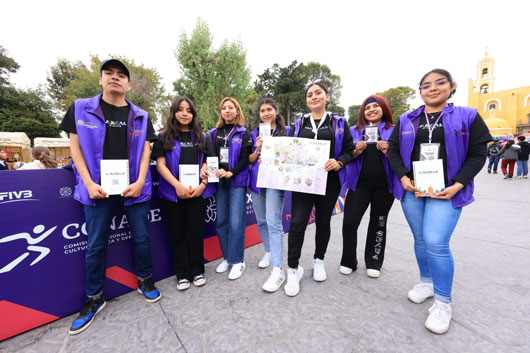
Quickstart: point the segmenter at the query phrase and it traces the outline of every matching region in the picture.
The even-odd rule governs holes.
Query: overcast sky
[[[214,47],[225,41],[240,40],[247,53],[247,62],[254,78],[275,63],[285,66],[296,60],[306,63],[312,61],[328,65],[333,73],[341,76],[342,84],[341,106],[346,107],[361,103],[366,96],[392,87],[405,85],[416,88],[423,73],[437,67],[451,71],[459,86],[454,102],[464,106],[467,102],[467,80],[475,77],[477,61],[483,57],[486,49],[496,61],[496,90],[530,86],[530,2],[526,0],[480,1],[471,0],[419,1],[342,1],[329,0],[211,1],[198,0],[178,1],[99,1],[61,1],[57,0],[37,1],[18,0],[1,2],[0,43],[22,67],[11,79],[19,88],[32,87],[44,82],[50,67],[60,58],[89,62],[89,54],[97,54],[102,60],[110,54],[122,55],[159,71],[168,90],[172,93],[172,82],[179,77],[178,63],[174,54],[181,32],[191,33],[199,16],[206,21],[214,37]],[[414,100],[415,107],[422,102]]]

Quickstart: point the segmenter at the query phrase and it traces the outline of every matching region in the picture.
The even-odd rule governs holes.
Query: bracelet
[[[204,184],[205,186],[209,185],[204,181],[202,181],[201,184]]]
[[[337,161],[338,165],[339,163],[339,167],[341,170],[344,166],[344,165],[341,161]]]

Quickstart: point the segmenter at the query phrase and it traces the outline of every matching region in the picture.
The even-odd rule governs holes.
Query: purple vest
[[[246,130],[245,128],[240,126],[236,126],[233,134],[230,139],[229,146],[229,169],[231,169],[236,165],[239,160],[241,152],[243,141],[243,136]],[[245,168],[236,175],[231,178],[232,182],[232,187],[247,187],[249,183],[249,168]],[[214,128],[209,131],[212,147],[215,153],[216,149],[216,139],[218,128]]]
[[[95,183],[100,184],[100,161],[103,157],[103,149],[106,129],[105,120],[101,109],[100,102],[101,94],[87,99],[78,99],[74,102],[75,108],[75,121],[78,138],[88,170],[92,179]],[[146,139],[148,119],[148,113],[141,109],[133,105],[130,101],[126,100],[130,107],[129,112],[127,126],[127,150],[129,158],[129,167],[130,183],[135,183],[138,177],[140,162]],[[74,194],[74,198],[84,204],[89,205],[95,205],[95,200],[91,199],[81,177],[74,166],[74,170],[76,177],[76,185]],[[139,197],[135,198],[125,198],[125,205],[129,205],[150,200],[152,187],[151,182],[150,168],[148,168],[144,186]]]
[[[347,177],[346,186],[348,189],[355,190],[356,188],[362,167],[363,157],[363,153],[350,162],[346,167]],[[393,188],[393,184],[399,181],[392,171],[389,166],[387,157],[382,153],[382,159],[386,175],[389,191],[392,192]],[[393,130],[393,126],[388,129],[384,129],[386,122],[383,122],[378,126],[379,134],[382,140],[387,142]],[[350,128],[353,139],[354,147],[358,142],[363,141],[364,127],[359,133],[356,126]]]
[[[179,165],[181,150],[180,139],[175,139],[175,147],[170,151],[165,151],[166,165],[167,167],[174,177],[175,176],[178,180],[179,170]],[[160,177],[159,184],[159,194],[160,198],[170,201],[174,202],[178,202],[178,197],[176,193],[175,188],[162,177]],[[214,193],[216,188],[213,183],[209,183],[206,187],[201,196],[206,199]],[[204,157],[203,153],[199,148],[198,157],[198,161],[202,161]],[[199,167],[200,169],[203,163],[199,162]],[[201,181],[199,177],[199,184]],[[203,134],[205,137],[207,136]]]
[[[344,137],[344,117],[336,115],[332,113],[331,119],[332,129],[335,133],[335,139],[334,158],[337,159],[342,152],[342,148]],[[305,116],[301,119],[298,119],[294,124],[294,137],[298,137],[299,132],[302,125],[302,120]],[[341,185],[343,185],[347,182],[347,178],[346,169],[344,168],[338,172]]]
[[[452,180],[461,169],[467,157],[469,141],[469,129],[477,114],[477,109],[465,107],[456,107],[452,103],[443,108],[443,119],[445,142],[447,158],[447,171],[449,186],[453,184]],[[411,171],[411,158],[420,119],[423,115],[424,105],[417,109],[417,110],[403,114],[400,118],[400,129],[399,134],[400,154],[405,167]],[[473,193],[474,189],[474,184],[472,180],[467,186],[456,194],[452,199],[453,206],[457,208],[465,206],[474,201]],[[395,182],[393,190],[394,195],[397,199],[401,200],[404,194],[404,190],[400,182]]]
[[[257,182],[257,178],[260,164],[256,161],[255,163],[249,165],[250,180],[249,183],[249,189],[253,192],[260,194],[260,188],[256,187]],[[259,127],[251,131],[251,136],[253,144],[252,151],[254,152],[256,149],[256,140],[259,134]],[[290,130],[290,126],[286,126],[286,136],[288,136]],[[276,130],[274,136],[277,136]]]

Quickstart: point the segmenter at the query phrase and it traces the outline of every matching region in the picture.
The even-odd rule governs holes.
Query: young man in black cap
[[[74,320],[69,333],[76,334],[85,330],[92,322],[96,314],[104,308],[106,304],[103,292],[106,268],[106,249],[108,241],[109,229],[116,207],[124,210],[133,239],[136,274],[138,278],[138,290],[148,302],[156,302],[162,297],[152,281],[152,267],[151,248],[148,230],[148,202],[151,196],[151,178],[149,170],[150,142],[157,139],[147,112],[135,106],[124,97],[131,87],[129,70],[120,60],[110,59],[103,62],[100,69],[99,83],[103,89],[103,93],[95,97],[86,99],[78,99],[71,105],[59,127],[70,134],[70,144],[77,182],[73,198],[83,203],[88,236],[87,249],[85,257],[85,289],[88,299],[83,305],[78,318]],[[129,183],[119,195],[109,195],[101,186],[101,160],[114,160],[110,165],[117,165],[119,161],[128,167]],[[124,173],[123,168],[114,167],[113,173]]]

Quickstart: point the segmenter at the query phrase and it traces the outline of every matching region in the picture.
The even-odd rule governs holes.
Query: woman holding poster
[[[263,137],[268,136],[285,136],[288,130],[285,126],[284,119],[279,113],[279,109],[277,104],[272,98],[265,98],[260,101],[259,106],[260,125],[255,129],[251,133],[253,144],[253,153],[249,156],[250,170],[250,183],[249,188],[251,192],[253,207],[257,222],[257,226],[265,249],[265,254],[258,264],[259,268],[266,268],[272,264],[273,268],[269,277],[262,287],[266,292],[274,292],[278,290],[285,281],[285,274],[283,270],[283,232],[282,217],[285,191],[271,188],[259,188],[256,186],[259,167],[259,159],[263,142]]]
[[[166,215],[166,219],[169,226],[174,267],[177,280],[177,290],[184,290],[190,287],[190,280],[197,286],[205,285],[204,266],[203,241],[205,222],[206,200],[215,190],[213,184],[208,184],[207,178],[199,178],[199,171],[206,159],[206,151],[210,150],[209,143],[201,129],[201,125],[192,101],[186,97],[177,97],[173,102],[163,131],[153,146],[151,158],[157,161],[157,169],[161,177],[159,183],[159,193]]]
[[[397,123],[389,140],[388,158],[390,166],[402,183],[394,183],[394,196],[401,201],[402,208],[414,236],[414,248],[422,282],[414,286],[408,293],[408,299],[415,303],[421,303],[434,296],[435,301],[430,310],[425,325],[430,331],[439,334],[445,333],[449,328],[451,317],[451,295],[454,272],[454,264],[449,245],[450,239],[458,221],[463,207],[473,202],[473,178],[483,167],[487,153],[487,144],[492,138],[487,127],[475,108],[456,107],[446,101],[456,92],[456,84],[448,71],[440,69],[434,69],[423,76],[419,85],[419,93],[425,104],[417,109],[402,115]],[[438,173],[441,178],[442,187],[432,186]]]
[[[291,221],[288,239],[288,267],[287,282],[284,288],[287,296],[296,296],[300,291],[299,283],[303,275],[303,269],[299,263],[306,228],[314,205],[316,229],[315,239],[316,245],[313,260],[313,279],[318,282],[325,281],[327,277],[324,266],[324,257],[330,237],[330,222],[333,210],[340,192],[341,185],[346,179],[344,167],[352,160],[353,142],[350,131],[344,118],[326,111],[327,105],[330,99],[327,87],[320,81],[308,83],[305,93],[307,105],[311,112],[295,122],[294,127],[290,132],[290,136],[318,140],[327,140],[331,142],[331,146],[328,159],[323,166],[327,173],[325,196],[299,192],[292,192],[291,213]]]
[[[355,149],[352,162],[347,165],[346,169],[348,177],[346,184],[348,191],[345,203],[342,233],[343,233],[343,250],[340,269],[341,273],[347,275],[352,273],[357,267],[356,249],[357,245],[357,230],[365,212],[370,204],[370,218],[366,240],[364,256],[368,276],[372,278],[379,278],[385,252],[387,217],[395,198],[392,193],[393,183],[398,182],[390,168],[387,161],[388,141],[394,127],[390,108],[384,97],[377,95],[370,95],[361,105],[357,126],[351,128],[351,132]]]
[[[219,119],[216,128],[209,131],[211,142],[215,156],[219,156],[219,168],[214,175],[219,178],[216,195],[217,213],[216,228],[224,260],[216,268],[217,273],[225,272],[232,266],[228,278],[232,280],[239,279],[245,269],[244,252],[246,221],[246,193],[249,182],[249,171],[248,166],[252,145],[250,135],[244,126],[245,119],[239,104],[234,98],[225,97],[219,106]],[[203,173],[209,175],[205,167]]]

